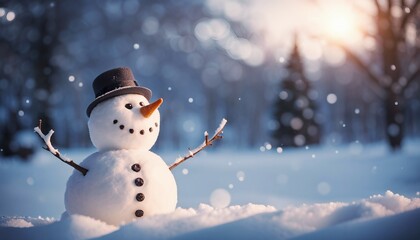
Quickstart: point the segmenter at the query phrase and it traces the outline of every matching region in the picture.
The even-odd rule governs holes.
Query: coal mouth
[[[128,132],[131,134],[135,134],[133,133],[137,132],[141,135],[145,135],[147,132],[152,133],[154,130],[153,126],[149,127],[149,128],[142,129],[138,131],[132,128],[125,128],[127,127],[123,124],[119,123],[119,122],[116,118],[114,121],[113,119],[113,124],[117,126],[118,126],[119,129],[123,131],[128,129]],[[159,125],[156,121],[154,124],[154,128],[155,127],[157,128]]]

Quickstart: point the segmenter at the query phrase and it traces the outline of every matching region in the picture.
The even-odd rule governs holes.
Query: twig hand
[[[47,135],[44,135],[41,129],[42,125],[42,121],[40,118],[38,126],[34,128],[34,131],[38,134],[45,144],[44,149],[48,151],[63,162],[71,166],[82,173],[85,177],[86,173],[87,175],[88,169],[84,168],[79,165],[75,163],[70,159],[61,155],[58,149],[54,148],[51,142],[51,136],[53,135],[54,131],[55,130],[50,130]]]
[[[212,136],[209,140],[207,130],[204,134],[205,139],[203,143],[194,149],[193,150],[189,150],[188,154],[183,157],[180,157],[177,159],[175,161],[169,168],[171,170],[180,164],[188,159],[193,157],[194,156],[199,152],[208,146],[212,145],[214,141],[215,141],[222,138],[223,129],[225,126],[227,122],[227,120],[223,118],[219,126],[216,130],[213,136]]]

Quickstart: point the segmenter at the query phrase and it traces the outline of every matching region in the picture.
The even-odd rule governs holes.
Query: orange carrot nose
[[[148,105],[144,106],[140,108],[140,113],[146,118],[150,117],[157,108],[163,103],[163,99],[161,98],[158,99],[158,100]]]

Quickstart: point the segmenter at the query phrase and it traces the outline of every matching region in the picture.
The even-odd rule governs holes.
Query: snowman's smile
[[[118,119],[114,119],[113,122],[113,124],[117,126],[121,131],[127,131],[127,129],[128,129],[128,133],[133,134],[135,134],[137,131],[139,135],[144,135],[148,132],[152,133],[154,129],[153,126],[150,126],[149,128],[141,129],[137,130],[132,128],[128,128],[126,126],[118,121]],[[154,124],[154,128],[155,126],[157,128],[159,125],[156,121]]]

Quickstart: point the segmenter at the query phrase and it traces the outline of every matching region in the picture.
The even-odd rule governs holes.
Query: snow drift
[[[122,226],[108,225],[100,221],[85,216],[75,215],[71,216],[63,215],[59,222],[48,218],[12,217],[3,217],[0,222],[0,237],[7,239],[104,239],[136,239],[140,236],[144,239],[259,239],[284,239],[296,237],[298,239],[323,239],[326,235],[330,238],[339,237],[357,238],[365,239],[379,237],[384,238],[393,237],[416,238],[420,237],[420,231],[418,227],[420,223],[420,198],[410,198],[388,191],[383,195],[376,195],[351,203],[339,202],[322,203],[289,207],[279,210],[271,206],[254,204],[238,205],[218,209],[202,203],[196,208],[178,208],[173,212],[169,214],[146,217]]]

